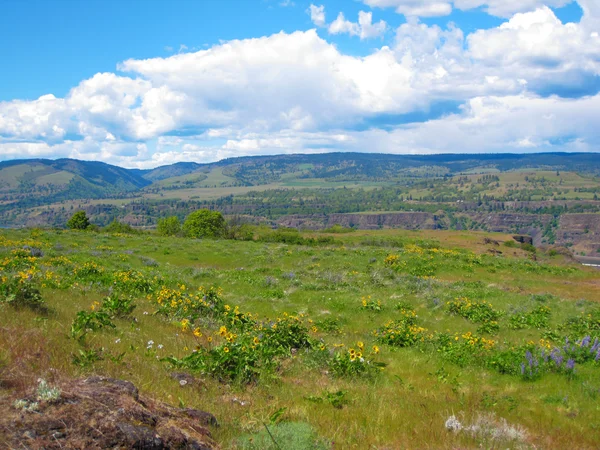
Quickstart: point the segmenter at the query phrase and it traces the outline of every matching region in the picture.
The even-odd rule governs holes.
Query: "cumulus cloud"
[[[132,167],[148,167],[184,160],[207,161],[241,155],[341,150],[407,153],[560,150],[589,150],[598,147],[597,118],[600,84],[599,8],[595,0],[580,0],[585,14],[580,23],[562,24],[548,6],[514,16],[498,27],[467,34],[455,26],[429,26],[412,17],[396,29],[394,41],[362,57],[345,54],[313,30],[226,42],[204,50],[142,60],[131,59],[118,64],[119,73],[101,73],[79,83],[63,99],[48,95],[32,101],[0,101],[0,158],[64,156],[101,160]],[[365,39],[385,33],[386,22],[373,23],[372,13],[360,12],[357,22],[350,22],[342,14],[328,27],[330,33],[345,32]],[[412,113],[434,111],[438,105],[451,105],[426,119],[410,124]],[[324,7],[311,6],[312,21],[326,26]],[[411,3],[371,0],[383,7]]]
[[[359,11],[358,24],[347,20],[341,11],[336,19],[328,27],[329,34],[347,34],[355,36],[360,36],[360,40],[378,37],[384,34],[387,29],[387,23],[381,19],[378,23],[373,23],[372,12]]]
[[[414,16],[421,17],[427,17],[444,16],[449,15],[452,11],[452,2],[445,0],[363,0],[365,4],[371,7],[386,8],[394,8],[396,12],[410,17]]]
[[[574,0],[363,0],[364,3],[372,7],[387,8],[393,8],[399,13],[411,17],[413,16],[422,17],[445,16],[451,14],[453,7],[463,10],[468,10],[481,8],[488,13],[495,16],[507,18],[517,13],[531,11],[543,6],[556,7],[562,7],[572,2]]]
[[[308,11],[311,17],[313,24],[319,27],[325,27],[326,23],[325,7],[322,5],[318,6],[311,4]]]

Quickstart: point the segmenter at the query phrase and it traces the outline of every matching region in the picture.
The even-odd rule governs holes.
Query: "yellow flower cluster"
[[[461,339],[470,346],[484,348],[482,349],[490,350],[494,348],[496,344],[496,341],[477,336],[471,333],[472,332],[468,332],[461,335],[455,335],[455,341],[460,341]]]

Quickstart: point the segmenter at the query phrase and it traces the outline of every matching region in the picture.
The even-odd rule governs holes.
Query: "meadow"
[[[578,265],[555,252],[522,248],[508,235],[472,232],[391,230],[296,234],[299,239],[276,242],[262,235],[248,241],[197,239],[57,230],[0,230],[0,381],[0,396],[15,398],[39,378],[57,384],[62,380],[99,374],[132,381],[144,393],[168,403],[212,412],[221,424],[210,431],[223,448],[349,448],[372,449],[424,448],[597,448],[600,437],[599,410],[600,384],[600,271]]]

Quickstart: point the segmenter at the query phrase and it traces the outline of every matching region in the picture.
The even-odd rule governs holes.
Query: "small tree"
[[[194,238],[209,237],[213,238],[223,236],[226,228],[225,221],[222,214],[217,211],[213,211],[206,209],[201,209],[188,215],[183,226],[183,230],[186,236]]]
[[[90,222],[84,210],[80,210],[75,213],[69,220],[67,223],[68,228],[78,230],[84,230],[90,228]]]
[[[164,236],[175,236],[181,232],[181,224],[177,216],[173,216],[164,218],[158,220],[157,227],[157,231],[159,235]]]

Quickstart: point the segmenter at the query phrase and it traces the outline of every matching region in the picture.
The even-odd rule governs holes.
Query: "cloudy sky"
[[[0,9],[0,159],[37,157],[99,160],[127,167],[148,168],[180,161],[209,162],[232,156],[335,151],[385,152],[398,154],[569,151],[600,151],[600,0],[325,0],[321,1],[273,0],[123,1],[119,0],[55,1],[5,0]]]

